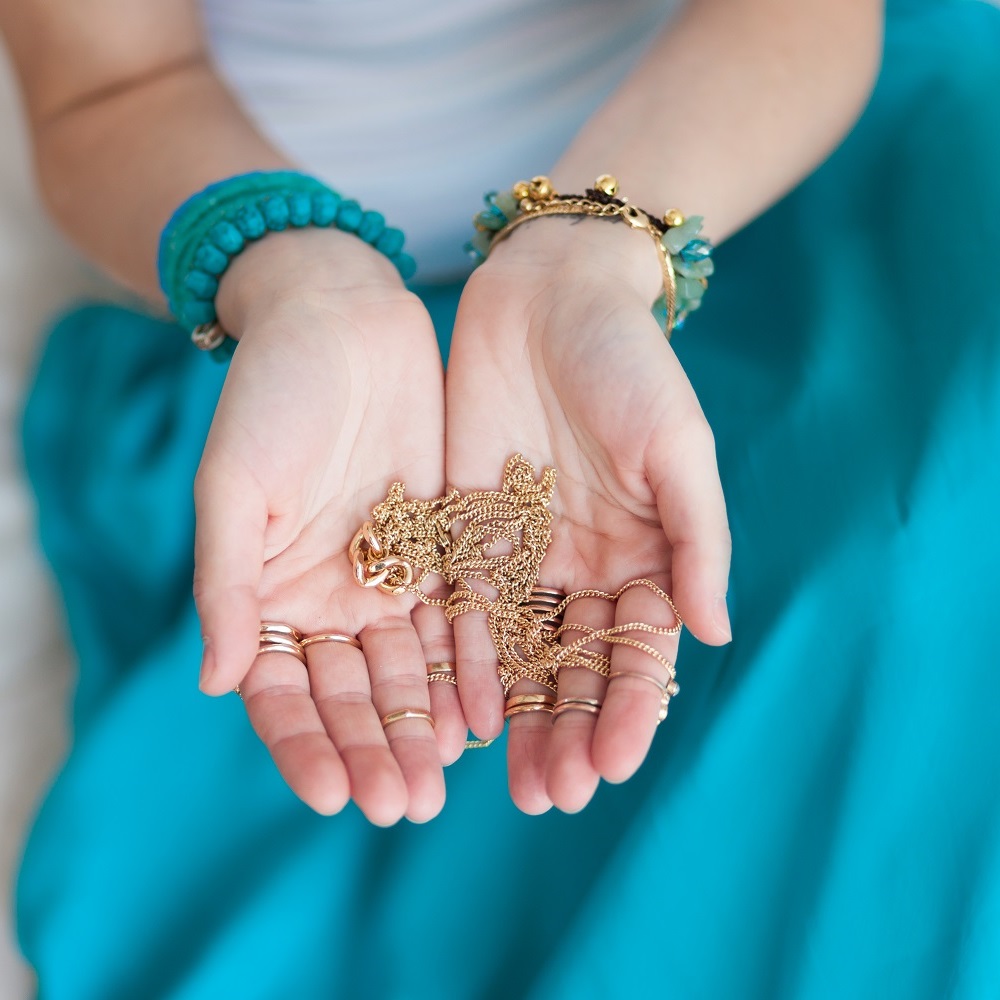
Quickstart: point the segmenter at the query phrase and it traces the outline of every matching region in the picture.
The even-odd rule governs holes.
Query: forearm
[[[69,0],[0,0],[0,25],[20,78],[32,138],[40,190],[56,221],[89,257],[146,298],[159,299],[155,268],[158,234],[180,201],[208,183],[236,173],[287,166],[285,159],[259,134],[210,67],[197,4],[192,0],[91,0],[86,5]]]
[[[618,176],[622,191],[636,204],[661,211],[671,207],[706,216],[705,233],[717,243],[753,219],[796,184],[830,152],[856,120],[871,91],[881,57],[882,2],[872,0],[692,0],[654,44],[635,71],[589,121],[551,173],[557,190],[575,191],[591,184],[596,174],[608,171]]]
[[[249,170],[279,168],[288,164],[253,128],[205,62],[194,61],[167,74],[35,123],[34,136],[38,175],[43,195],[58,224],[90,257],[131,288],[151,300],[159,297],[155,266],[158,235],[173,210],[183,199],[212,181]]]

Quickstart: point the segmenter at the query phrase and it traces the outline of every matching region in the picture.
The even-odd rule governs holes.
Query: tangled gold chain
[[[500,491],[473,491],[463,495],[456,491],[434,500],[405,499],[405,485],[395,482],[353,538],[349,551],[357,583],[393,594],[413,593],[424,603],[443,607],[449,621],[471,610],[484,611],[498,660],[498,672],[506,695],[516,682],[527,678],[555,691],[561,669],[586,668],[607,677],[611,659],[605,652],[591,648],[595,643],[627,645],[651,656],[666,668],[674,694],[674,665],[652,645],[632,637],[631,633],[677,635],[683,624],[670,597],[650,579],[631,580],[614,593],[589,588],[569,595],[554,609],[541,614],[530,604],[541,563],[551,539],[551,503],[556,483],[556,470],[547,467],[536,481],[534,469],[519,453],[507,460]],[[563,612],[572,601],[589,597],[615,602],[628,590],[639,585],[650,590],[670,607],[676,621],[667,628],[636,622],[600,629],[578,623],[562,623]],[[454,588],[448,598],[433,598],[422,588],[430,575],[437,575]],[[563,644],[563,635],[580,632],[579,636]]]

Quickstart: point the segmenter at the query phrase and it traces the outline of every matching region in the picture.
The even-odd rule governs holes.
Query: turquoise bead
[[[473,221],[477,228],[484,228],[491,231],[498,231],[503,228],[506,223],[505,217],[496,208],[491,208],[480,212],[476,214]]]
[[[230,360],[234,355],[237,345],[237,341],[227,336],[218,347],[214,348],[210,353],[213,360],[219,363],[224,363]]]
[[[213,322],[217,317],[214,302],[195,299],[191,299],[182,303],[175,313],[182,325],[191,330],[200,325]]]
[[[395,228],[387,228],[378,238],[374,244],[375,249],[386,256],[391,258],[397,254],[402,250],[405,239],[403,232]]]
[[[196,299],[213,301],[218,290],[218,282],[215,277],[204,271],[195,269],[187,273],[183,280],[183,287],[193,295]]]
[[[224,220],[218,223],[209,230],[208,239],[225,254],[231,256],[242,251],[245,245],[245,238],[239,229],[231,222]]]
[[[233,220],[235,225],[246,239],[251,240],[259,239],[267,230],[267,225],[264,216],[255,205],[247,205],[240,209]]]
[[[194,257],[194,266],[207,273],[218,276],[224,272],[228,266],[230,257],[208,241],[203,243],[198,248]]]
[[[358,231],[363,215],[363,211],[360,205],[355,200],[342,201],[338,209],[336,223],[338,228],[344,231],[354,233]]]
[[[463,252],[473,260],[476,267],[485,260],[485,256],[476,249],[471,242],[468,242],[463,245]]]
[[[409,280],[414,274],[416,270],[416,263],[413,257],[405,253],[400,253],[390,258],[392,262],[396,267],[401,276],[404,281]]]
[[[385,220],[383,215],[376,211],[364,211],[359,227],[358,225],[357,234],[361,239],[370,244],[375,244],[385,229]]]
[[[302,192],[288,195],[287,201],[289,213],[288,218],[289,224],[297,228],[306,227],[312,220],[312,203],[309,195]]]
[[[695,239],[688,242],[680,251],[680,257],[687,263],[694,263],[702,261],[710,257],[713,249],[711,243],[703,239]]]
[[[341,196],[334,191],[316,193],[312,198],[312,223],[319,227],[328,227],[336,220],[338,209],[341,203]]]
[[[279,232],[285,230],[289,221],[289,208],[286,198],[279,196],[273,196],[262,201],[260,207],[269,231]]]

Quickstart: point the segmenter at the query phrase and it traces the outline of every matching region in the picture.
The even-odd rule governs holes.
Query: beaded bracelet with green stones
[[[678,209],[672,209],[658,217],[633,206],[619,191],[617,178],[605,173],[596,179],[595,186],[581,195],[559,195],[547,177],[538,176],[529,181],[520,181],[507,192],[488,192],[484,197],[486,208],[474,216],[475,235],[464,247],[477,264],[484,262],[493,247],[526,221],[546,215],[574,215],[623,220],[633,228],[646,231],[656,244],[664,280],[664,291],[653,304],[652,312],[668,339],[672,330],[681,328],[689,314],[699,308],[710,277],[714,271],[712,243],[700,235],[703,219],[700,215],[686,218]]]

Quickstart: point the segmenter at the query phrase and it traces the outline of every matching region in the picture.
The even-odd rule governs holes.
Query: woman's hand
[[[730,638],[725,600],[731,544],[711,434],[689,381],[649,311],[660,274],[654,250],[640,234],[602,220],[569,221],[548,218],[527,224],[498,247],[471,279],[461,301],[447,377],[447,473],[451,486],[496,489],[507,457],[520,450],[539,472],[547,464],[557,468],[551,545],[542,564],[539,585],[570,592],[590,587],[613,592],[629,580],[646,576],[672,595],[689,629],[704,642],[721,645]],[[523,811],[580,810],[593,795],[600,777],[619,783],[631,776],[645,758],[656,728],[661,692],[643,678],[617,677],[610,681],[587,669],[567,669],[560,674],[558,697],[594,697],[603,703],[598,717],[581,711],[519,714],[510,719],[508,754],[510,791]],[[504,701],[483,612],[473,612],[455,619],[459,690],[470,727],[480,737],[493,737],[501,730]],[[646,588],[632,588],[614,606],[592,598],[571,603],[565,619],[601,628],[637,621],[664,628],[675,623],[671,609]],[[664,666],[633,647],[614,645],[611,670],[636,672],[667,681]],[[674,661],[677,638],[635,634]],[[521,680],[512,693],[543,690]]]
[[[406,291],[389,261],[354,237],[336,231],[308,230],[269,236],[237,258],[222,283],[217,304],[224,327],[240,334],[240,341],[219,402],[196,482],[196,599],[206,644],[201,686],[209,694],[223,694],[239,683],[250,719],[291,788],[319,813],[335,813],[352,797],[370,821],[384,826],[406,817],[422,822],[437,814],[444,802],[443,765],[461,754],[466,727],[454,688],[434,692],[436,731],[424,720],[410,717],[382,729],[379,718],[403,708],[430,710],[425,661],[453,660],[450,632],[442,614],[421,607],[419,635],[411,621],[414,598],[390,596],[356,585],[346,550],[354,533],[393,480],[404,480],[414,496],[438,496],[443,488],[443,391],[441,362],[431,322],[419,299]],[[256,656],[260,621],[288,623],[303,633],[338,632],[359,637],[364,651],[333,641],[308,646],[306,668],[292,655],[274,652]]]

